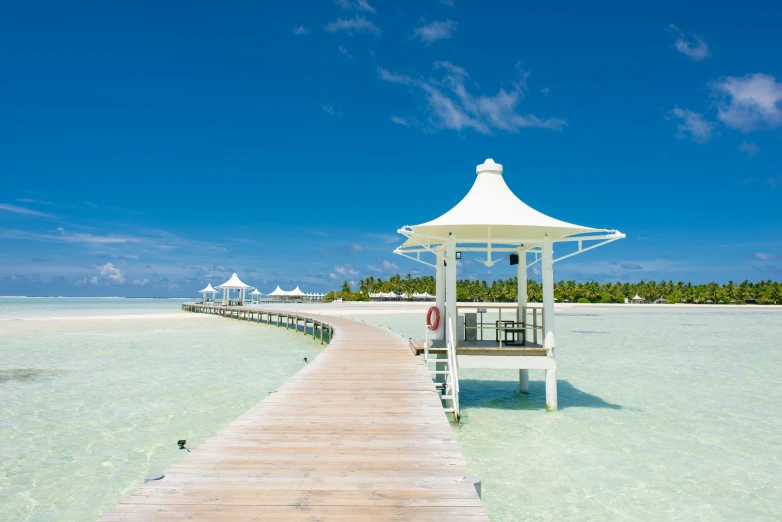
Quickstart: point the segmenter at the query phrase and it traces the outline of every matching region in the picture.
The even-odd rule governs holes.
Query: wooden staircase
[[[454,421],[458,422],[460,417],[459,396],[458,362],[452,341],[448,340],[446,348],[432,348],[432,342],[428,337],[428,330],[423,357],[424,363],[433,379],[445,412],[453,415]],[[452,331],[449,318],[448,331]]]

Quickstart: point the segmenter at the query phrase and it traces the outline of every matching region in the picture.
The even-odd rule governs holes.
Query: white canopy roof
[[[306,296],[300,289],[298,285],[293,291],[287,292],[287,296],[288,295],[292,297],[304,297]]]
[[[272,292],[267,295],[270,296],[285,296],[289,295],[289,293],[285,291],[282,290],[278,284],[276,288],[273,292]]]
[[[257,289],[255,289],[254,291],[249,294],[253,296],[257,296],[264,295]]]
[[[452,234],[461,242],[469,239],[505,241],[527,241],[542,240],[545,235],[555,240],[575,234],[595,232],[609,232],[609,230],[592,228],[560,221],[535,210],[519,199],[508,187],[503,176],[503,166],[488,158],[484,163],[476,167],[477,176],[472,187],[466,196],[453,208],[441,216],[429,222],[405,228],[415,236],[419,236],[416,241],[409,239],[401,246],[411,246],[424,242],[420,236],[426,236],[443,240]],[[443,241],[432,240],[433,244]]]
[[[634,300],[645,300],[637,294],[631,299]]]
[[[198,292],[201,293],[216,293],[217,291],[210,285],[212,284],[208,284],[207,287],[200,291]]]
[[[223,289],[242,289],[253,288],[250,286],[245,284],[238,278],[236,273],[233,273],[230,279],[221,285],[216,288]]]

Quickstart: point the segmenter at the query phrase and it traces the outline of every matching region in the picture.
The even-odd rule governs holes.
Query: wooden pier
[[[101,521],[174,520],[452,520],[488,520],[468,471],[426,366],[411,351],[406,340],[389,330],[354,321],[322,315],[186,303],[183,310],[221,315],[271,325],[285,326],[330,342],[324,351],[278,389],[165,471],[165,478],[144,485],[102,517]]]

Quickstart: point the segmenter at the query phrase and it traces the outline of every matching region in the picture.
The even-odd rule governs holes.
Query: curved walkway
[[[307,318],[330,325],[335,333],[331,343],[313,360],[282,386],[165,471],[165,479],[145,484],[99,520],[108,521],[166,520],[488,520],[473,485],[463,480],[469,473],[430,376],[423,364],[410,351],[407,340],[389,330],[350,320],[310,313]]]

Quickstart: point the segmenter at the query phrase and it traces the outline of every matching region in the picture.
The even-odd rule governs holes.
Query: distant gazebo
[[[528,369],[546,370],[546,401],[548,410],[557,409],[554,313],[553,263],[625,237],[620,231],[582,226],[555,219],[533,209],[518,198],[507,185],[503,176],[503,166],[488,158],[483,164],[477,166],[474,184],[467,194],[455,207],[436,219],[417,225],[405,226],[397,231],[407,239],[393,252],[436,269],[436,306],[442,316],[434,338],[446,343],[448,353],[457,361],[456,367],[439,371],[449,375],[452,383],[444,396],[450,396],[454,413],[458,418],[458,378],[454,378],[457,368],[519,368],[520,389],[526,393],[528,386]],[[537,350],[545,355],[518,355],[522,350],[495,350],[489,354],[484,350],[459,349],[457,297],[457,261],[463,252],[481,252],[487,257],[479,261],[489,268],[504,258],[491,257],[495,254],[508,257],[511,265],[517,265],[518,289],[517,318],[513,325],[497,324],[498,339],[501,330],[531,330],[534,326],[527,324],[527,269],[536,263],[541,262],[543,303],[543,345]],[[553,258],[554,243],[573,245],[569,252]],[[452,184],[454,177],[443,181]]]
[[[218,291],[213,288],[211,284],[208,284],[207,287],[198,292],[202,294],[202,303],[205,303],[215,301],[215,298]]]
[[[645,299],[636,294],[630,301],[633,304],[643,304],[646,302]]]
[[[228,305],[232,304],[230,298],[230,293],[233,289],[238,292],[238,298],[236,302],[239,306],[244,305],[245,296],[245,292],[252,287],[242,282],[238,277],[236,273],[233,273],[230,279],[221,285],[220,284],[217,288],[223,291],[223,305]]]
[[[254,291],[249,294],[251,297],[253,301],[258,302],[258,301],[261,297],[263,294],[256,288]]]

